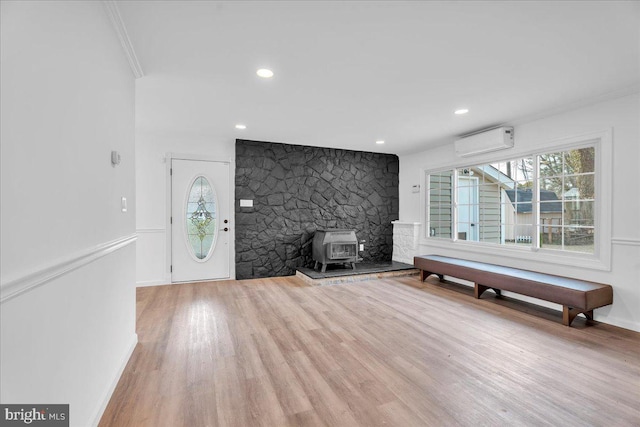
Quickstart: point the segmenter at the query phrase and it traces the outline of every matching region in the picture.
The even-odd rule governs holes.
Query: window
[[[550,218],[545,218],[545,212],[550,210],[558,202],[541,199],[539,203],[541,236],[540,237],[540,246],[550,248],[590,253],[594,253],[595,224],[594,220],[595,186],[595,151],[594,147],[580,149],[543,155],[539,156],[539,186],[541,194],[561,194],[560,200],[562,215],[554,220]]]
[[[428,209],[430,221],[430,230],[429,235],[432,237],[447,238],[451,238],[453,227],[453,171],[444,171],[446,172],[436,173],[429,175],[429,181]]]
[[[590,145],[553,152],[532,155],[510,160],[462,167],[427,174],[427,199],[426,213],[428,237],[458,241],[476,242],[526,248],[531,250],[548,249],[577,253],[594,254],[597,235],[596,218],[596,145]]]
[[[216,237],[216,214],[217,210],[214,190],[207,179],[203,176],[197,176],[190,188],[186,205],[186,238],[189,243],[189,248],[197,260],[203,260],[207,258],[213,249]]]

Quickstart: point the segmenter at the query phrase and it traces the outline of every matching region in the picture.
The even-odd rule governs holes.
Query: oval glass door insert
[[[193,255],[199,260],[203,260],[207,258],[213,249],[216,239],[217,231],[217,210],[215,192],[208,180],[203,176],[198,176],[194,181],[188,193],[186,212],[186,237]]]

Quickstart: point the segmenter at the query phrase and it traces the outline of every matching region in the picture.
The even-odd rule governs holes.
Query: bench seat
[[[569,326],[578,314],[583,313],[588,319],[593,320],[593,309],[612,304],[613,298],[613,291],[610,285],[586,281],[491,264],[435,255],[414,256],[414,266],[421,270],[420,278],[423,282],[429,275],[435,274],[442,280],[446,275],[474,282],[475,292],[475,297],[479,299],[485,290],[492,289],[500,296],[502,290],[516,293],[556,303],[563,305],[563,324]]]

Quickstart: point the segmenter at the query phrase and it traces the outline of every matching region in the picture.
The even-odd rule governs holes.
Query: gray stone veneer
[[[398,157],[394,155],[264,142],[236,140],[235,209],[235,225],[236,275],[237,279],[294,275],[296,267],[313,267],[310,243],[317,228],[355,228],[357,239],[365,241],[365,250],[359,254],[366,261],[390,261],[392,256],[393,234],[391,221],[398,219]],[[240,207],[240,199],[253,200],[253,207]]]

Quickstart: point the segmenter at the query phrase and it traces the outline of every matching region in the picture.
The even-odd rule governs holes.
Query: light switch
[[[111,162],[114,167],[120,164],[121,160],[121,158],[120,154],[116,151],[111,151]]]
[[[121,200],[121,208],[122,212],[127,212],[127,201],[126,197],[122,197]]]

